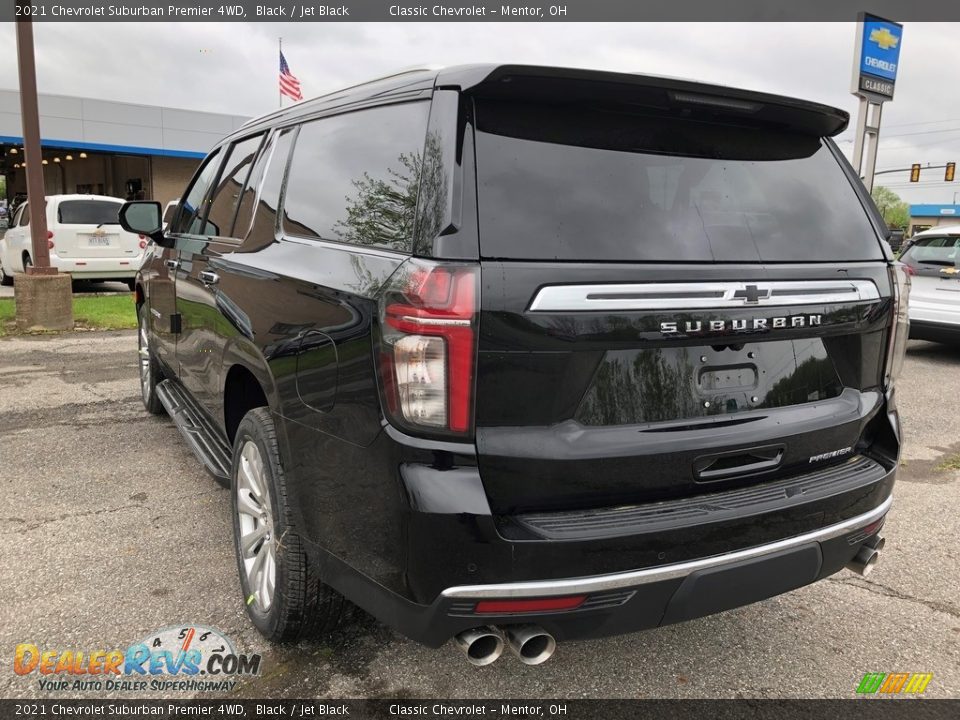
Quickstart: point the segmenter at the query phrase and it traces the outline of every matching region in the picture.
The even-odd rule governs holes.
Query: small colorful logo
[[[869,40],[875,43],[883,50],[888,50],[896,47],[899,42],[900,38],[892,33],[887,27],[880,27],[872,30],[869,36]]]
[[[34,643],[20,643],[15,647],[13,667],[15,673],[23,677],[37,673],[39,688],[44,691],[111,690],[139,691],[174,690],[197,691],[217,691],[232,690],[236,683],[235,677],[260,674],[261,658],[259,654],[238,654],[231,640],[217,629],[197,624],[167,627],[151,634],[123,650],[72,650],[42,649]]]
[[[866,673],[860,683],[856,691],[859,694],[918,694],[923,693],[933,677],[933,673]]]

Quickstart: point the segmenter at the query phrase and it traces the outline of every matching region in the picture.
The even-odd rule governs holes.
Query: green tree
[[[881,213],[888,227],[900,229],[906,228],[909,222],[909,205],[904,201],[893,191],[888,188],[879,185],[874,188],[872,195],[874,201]]]

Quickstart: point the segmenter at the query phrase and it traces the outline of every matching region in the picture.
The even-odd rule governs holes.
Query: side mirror
[[[160,246],[169,247],[173,244],[165,237],[162,227],[161,203],[154,201],[132,201],[124,203],[119,212],[119,221],[122,228],[127,231],[149,237]]]

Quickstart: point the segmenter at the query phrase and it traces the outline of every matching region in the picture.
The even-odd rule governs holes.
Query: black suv
[[[410,637],[436,647],[455,636],[474,664],[493,662],[507,644],[528,664],[545,661],[559,640],[599,637],[690,619],[790,591],[848,567],[866,573],[878,557],[900,449],[900,428],[892,389],[906,342],[906,277],[893,262],[880,215],[831,139],[849,122],[841,110],[788,98],[656,77],[542,67],[487,65],[402,73],[299,104],[252,121],[219,144],[201,165],[164,232],[158,203],[128,202],[122,213],[124,227],[154,240],[136,283],[142,393],[148,411],[169,414],[209,472],[231,490],[239,574],[248,615],[265,637],[281,641],[332,628],[352,602]]]

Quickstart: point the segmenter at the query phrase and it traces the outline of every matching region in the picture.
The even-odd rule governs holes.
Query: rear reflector
[[[474,612],[480,614],[533,613],[576,609],[584,603],[587,597],[586,595],[555,598],[541,598],[517,600],[488,600],[477,602]]]

